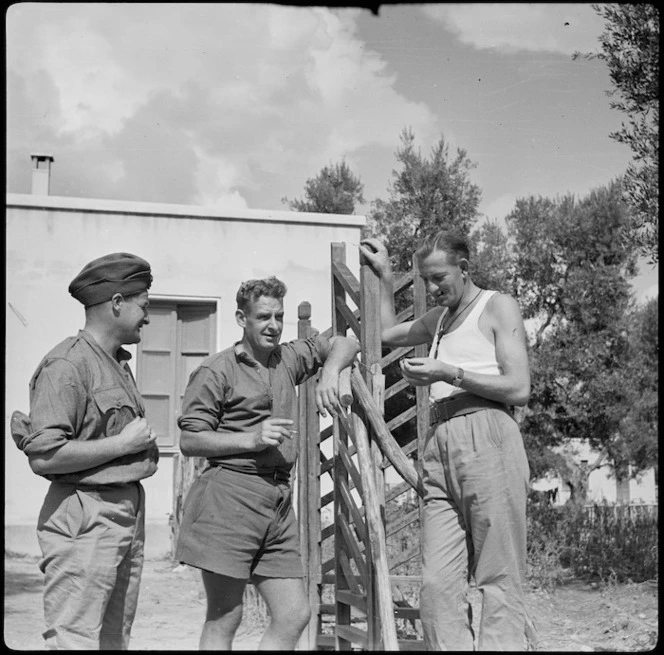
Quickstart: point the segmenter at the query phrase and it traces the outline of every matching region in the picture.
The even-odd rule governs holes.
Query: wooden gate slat
[[[344,543],[357,568],[359,574],[365,579],[368,573],[366,563],[365,556],[361,549],[358,541],[354,536],[348,522],[343,517],[340,521],[339,528],[343,535]]]

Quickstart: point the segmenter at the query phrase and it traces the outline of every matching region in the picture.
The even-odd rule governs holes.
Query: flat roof
[[[222,207],[126,201],[43,195],[6,193],[6,207],[13,207],[106,213],[114,213],[153,216],[199,218],[223,220],[232,220],[302,224],[336,225],[346,227],[364,227],[367,218],[363,215],[332,214],[278,210],[227,208]]]

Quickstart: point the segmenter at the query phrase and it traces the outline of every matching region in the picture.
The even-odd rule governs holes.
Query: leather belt
[[[290,482],[290,471],[282,468],[268,468],[246,469],[222,463],[212,463],[209,465],[216,467],[229,470],[236,472],[268,478],[280,482]]]
[[[469,393],[459,393],[432,404],[429,409],[430,415],[429,425],[432,426],[458,416],[472,413],[486,409],[499,409],[506,412],[512,417],[512,413],[507,405]]]

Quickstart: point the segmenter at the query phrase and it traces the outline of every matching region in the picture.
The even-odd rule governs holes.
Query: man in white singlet
[[[477,287],[471,280],[469,247],[465,239],[451,232],[441,232],[425,242],[414,254],[428,293],[435,298],[437,306],[416,320],[398,324],[394,306],[392,273],[386,248],[376,239],[363,240],[359,249],[380,279],[381,339],[386,346],[411,346],[432,343],[429,357],[409,358],[401,362],[402,375],[412,386],[430,386],[431,425],[421,454],[425,493],[422,527],[422,587],[419,607],[427,650],[473,650],[475,638],[468,593],[471,576],[482,593],[482,611],[477,642],[478,650],[524,650],[536,637],[526,612],[523,586],[526,568],[526,504],[529,468],[521,434],[509,407],[526,404],[531,390],[524,325],[517,302],[510,296]]]

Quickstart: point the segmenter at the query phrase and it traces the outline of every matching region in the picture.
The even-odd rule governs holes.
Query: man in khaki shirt
[[[178,422],[182,432],[180,446],[184,455],[208,457],[208,467],[191,487],[186,499],[175,558],[201,570],[207,596],[207,611],[199,648],[204,649],[229,649],[242,617],[243,595],[247,582],[252,581],[267,604],[271,620],[260,642],[259,649],[292,649],[309,621],[310,610],[304,586],[297,524],[292,505],[290,474],[298,453],[297,399],[295,387],[321,370],[315,397],[320,414],[339,412],[338,373],[353,362],[360,345],[345,337],[298,339],[282,344],[284,283],[275,278],[243,282],[237,294],[236,321],[243,331],[242,340],[205,360],[192,374],[184,395],[182,413]]]
[[[45,575],[44,588],[45,639],[47,649],[77,650],[127,649],[136,608],[143,561],[145,496],[140,480],[155,474],[158,457],[155,435],[144,417],[144,405],[126,361],[132,356],[120,346],[140,342],[140,328],[148,322],[148,291],[152,278],[148,262],[129,253],[112,253],[88,263],[68,287],[71,295],[85,306],[85,327],[75,336],[65,339],[44,357],[30,381],[30,418],[15,411],[12,421],[12,433],[19,448],[26,453],[33,471],[51,481],[38,521],[37,534],[43,557],[38,565]]]

